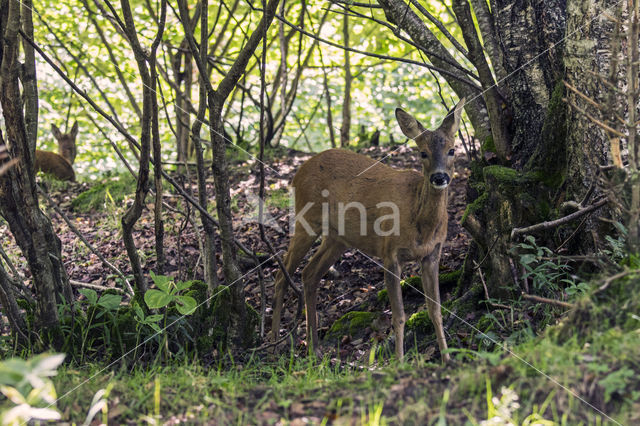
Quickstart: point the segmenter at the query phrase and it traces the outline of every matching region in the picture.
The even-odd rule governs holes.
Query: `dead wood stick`
[[[625,270],[609,277],[604,280],[602,285],[597,289],[595,293],[597,293],[603,291],[608,288],[608,287],[612,282],[629,274],[633,272],[637,272],[637,270],[631,270],[625,269]]]
[[[262,351],[278,345],[290,338],[296,339],[294,332],[297,336],[297,329],[302,323],[298,316],[296,319],[296,324],[283,336],[277,340],[272,342],[266,342],[261,345],[260,346],[248,349],[249,351],[254,352]]]
[[[124,294],[125,292],[124,290],[116,287],[112,287],[102,286],[97,284],[87,283],[79,281],[73,280],[69,280],[70,284],[74,286],[87,288],[97,290],[103,291],[110,290],[114,290],[120,293]]]
[[[534,295],[529,294],[522,292],[521,294],[522,298],[533,301],[543,303],[549,304],[566,308],[570,309],[574,308],[574,305],[570,303],[557,300],[553,299],[550,299]]]
[[[492,307],[511,310],[512,308],[509,306],[503,304],[491,302],[490,298],[484,277],[481,269],[478,264],[474,261],[475,266],[476,265],[475,269],[478,271],[480,279],[484,289],[485,298],[487,301]]]
[[[512,241],[518,235],[530,233],[542,230],[550,229],[571,221],[595,210],[607,203],[607,198],[602,198],[594,203],[593,205],[589,206],[561,218],[551,221],[547,221],[530,226],[521,228],[514,228],[511,233],[511,237]]]
[[[579,112],[584,115],[591,121],[598,126],[616,136],[623,138],[626,136],[617,130],[608,125],[587,112],[573,103],[569,101],[565,98],[564,101],[568,102],[568,104]]]

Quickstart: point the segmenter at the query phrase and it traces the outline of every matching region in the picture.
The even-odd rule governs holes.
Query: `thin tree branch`
[[[554,228],[563,224],[567,223],[593,211],[601,207],[607,203],[607,198],[602,198],[590,206],[584,208],[564,217],[551,221],[547,221],[530,226],[521,228],[514,228],[511,233],[511,240],[515,239],[516,236]]]

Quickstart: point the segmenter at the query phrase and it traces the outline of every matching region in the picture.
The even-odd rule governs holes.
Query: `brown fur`
[[[415,140],[418,147],[425,155],[423,162],[423,173],[407,170],[398,170],[379,163],[368,157],[345,150],[332,149],[316,155],[302,165],[293,179],[296,213],[304,212],[303,218],[315,235],[311,235],[299,219],[284,260],[288,273],[292,274],[319,235],[323,234],[322,244],[302,273],[307,320],[307,339],[310,350],[318,346],[316,305],[317,287],[321,278],[346,249],[357,248],[369,256],[381,258],[385,269],[385,283],[388,290],[396,339],[396,356],[402,358],[405,318],[399,281],[401,263],[411,260],[420,261],[422,268],[423,289],[427,298],[427,307],[435,328],[438,342],[445,361],[449,359],[442,321],[438,280],[438,267],[441,249],[446,238],[447,226],[447,186],[438,188],[429,182],[435,175],[451,177],[453,173],[453,156],[447,155],[453,147],[463,105],[464,98],[436,131],[427,131],[413,117],[401,110],[396,111],[397,119],[405,135]],[[375,232],[374,225],[379,217],[391,214],[393,210],[388,206],[378,206],[380,202],[393,203],[398,207],[399,227],[397,235],[382,236]],[[278,273],[275,284],[276,292],[272,324],[272,339],[278,337],[284,294],[284,274]],[[347,203],[356,201],[365,207],[366,233],[362,232],[361,212],[354,207],[345,209]],[[383,231],[390,231],[393,221],[387,220],[378,227]],[[339,203],[342,203],[343,226],[341,231]],[[323,223],[323,215],[328,211],[328,220]],[[311,207],[304,210],[311,203]]]
[[[51,126],[52,133],[58,142],[58,154],[52,152],[40,150],[36,150],[35,155],[35,166],[36,172],[40,171],[49,174],[59,180],[66,181],[75,181],[75,174],[72,165],[75,159],[77,151],[76,144],[76,139],[78,131],[78,126],[76,121],[70,132],[66,134],[61,133],[57,126],[53,123]]]
[[[59,180],[66,181],[75,181],[75,173],[70,163],[64,158],[58,154],[52,152],[40,150],[36,150],[35,154],[36,158],[35,165],[36,171],[40,171],[44,173],[49,174]]]

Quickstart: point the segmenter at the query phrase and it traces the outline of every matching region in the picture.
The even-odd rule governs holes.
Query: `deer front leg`
[[[323,240],[315,255],[310,260],[308,265],[303,269],[302,274],[306,312],[307,328],[307,341],[309,353],[315,352],[316,356],[320,357],[321,353],[318,346],[318,335],[317,326],[318,320],[316,307],[318,287],[320,280],[340,256],[345,249],[343,244],[327,236]]]
[[[441,309],[439,286],[439,279],[438,275],[440,254],[440,244],[432,253],[422,259],[422,283],[426,298],[426,302],[429,316],[434,326],[439,347],[443,362],[448,362],[451,358],[447,352],[447,344],[444,332]]]
[[[385,284],[388,294],[392,312],[392,324],[394,329],[395,339],[395,350],[398,360],[402,360],[404,353],[404,333],[405,317],[400,281],[400,268],[397,262],[396,262],[385,265]]]

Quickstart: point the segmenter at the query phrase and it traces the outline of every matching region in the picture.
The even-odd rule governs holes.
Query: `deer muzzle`
[[[448,174],[442,172],[439,172],[431,174],[430,178],[430,182],[433,187],[437,189],[442,189],[446,188],[449,184],[451,180]]]

